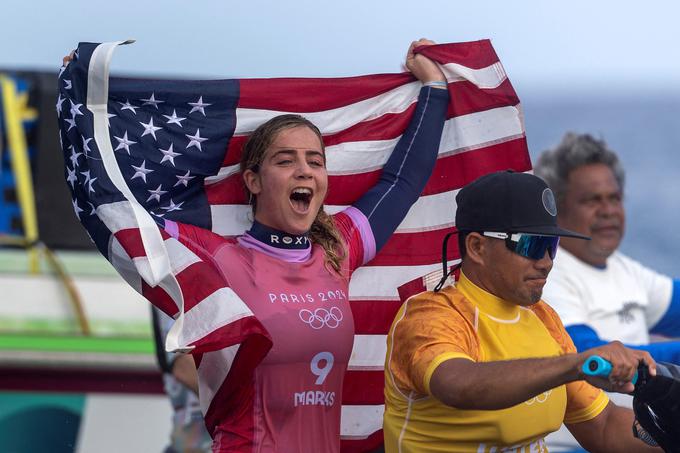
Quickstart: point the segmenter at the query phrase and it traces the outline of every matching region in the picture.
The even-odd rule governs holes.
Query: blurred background
[[[174,78],[278,77],[282,76],[329,77],[399,71],[410,41],[424,36],[442,43],[490,38],[522,102],[531,157],[558,143],[565,131],[587,132],[605,140],[619,155],[627,171],[626,193],[627,233],[621,250],[652,268],[675,277],[680,276],[680,208],[680,77],[678,4],[670,1],[635,2],[621,1],[522,2],[480,1],[467,3],[435,0],[417,3],[395,0],[324,2],[219,1],[107,2],[76,0],[68,2],[4,1],[0,24],[0,82],[2,86],[0,163],[0,452],[161,452],[170,430],[170,406],[164,396],[151,338],[149,306],[115,274],[110,265],[94,250],[83,229],[76,222],[64,180],[55,117],[56,78],[62,57],[82,41],[99,42],[132,38],[138,41],[115,52],[112,74]],[[22,160],[17,150],[26,149]]]

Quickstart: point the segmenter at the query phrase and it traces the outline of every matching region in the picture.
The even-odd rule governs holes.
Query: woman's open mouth
[[[306,214],[309,210],[309,208],[313,195],[313,191],[308,188],[295,188],[290,195],[291,204],[294,210],[295,211],[302,214]]]

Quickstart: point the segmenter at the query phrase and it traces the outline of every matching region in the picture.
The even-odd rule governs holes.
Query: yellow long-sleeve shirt
[[[543,437],[550,432],[557,430],[563,422],[574,423],[595,418],[609,402],[604,393],[582,380],[552,389],[515,406],[501,410],[460,410],[443,404],[430,395],[430,377],[439,364],[453,358],[464,358],[479,362],[556,356],[577,351],[555,312],[543,301],[526,309],[498,298],[478,287],[462,274],[456,287],[448,287],[438,293],[425,292],[411,298],[402,306],[393,323],[388,336],[386,370],[384,431],[386,451],[404,453],[437,452],[547,452]]]

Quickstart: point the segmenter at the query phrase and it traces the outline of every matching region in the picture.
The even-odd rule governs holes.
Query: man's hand
[[[595,386],[611,392],[630,393],[634,391],[634,386],[631,381],[637,371],[638,365],[642,362],[647,364],[651,376],[656,375],[656,363],[648,352],[626,348],[620,341],[615,341],[608,344],[598,347],[590,349],[579,354],[579,366],[578,370],[580,377]],[[612,370],[607,378],[603,377],[585,375],[581,369],[585,361],[592,355],[598,355],[607,360],[612,364]]]
[[[446,78],[437,64],[428,58],[420,54],[414,54],[414,49],[423,46],[435,45],[433,41],[424,38],[417,41],[412,42],[407,52],[405,66],[411,73],[423,83],[435,81],[439,81],[446,82]]]

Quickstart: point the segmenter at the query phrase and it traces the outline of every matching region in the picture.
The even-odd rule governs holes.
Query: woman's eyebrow
[[[277,150],[272,154],[271,154],[270,158],[274,158],[278,156],[283,154],[284,155],[294,156],[296,154],[295,149],[291,148],[283,148],[278,150]]]
[[[323,158],[325,158],[325,154],[321,151],[317,150],[309,150],[305,152],[306,156],[319,156]]]

